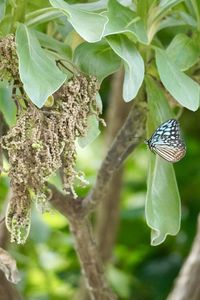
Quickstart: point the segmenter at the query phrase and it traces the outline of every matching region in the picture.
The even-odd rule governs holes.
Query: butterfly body
[[[170,162],[176,162],[180,160],[185,156],[186,152],[186,147],[180,133],[180,127],[176,119],[170,119],[159,126],[153,134],[150,139],[146,141],[146,144],[148,144],[150,150]]]

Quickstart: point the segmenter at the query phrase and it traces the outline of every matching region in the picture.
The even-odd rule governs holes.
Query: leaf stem
[[[60,65],[65,69],[70,72],[70,73],[75,74],[74,70],[72,70],[63,63],[62,62],[61,60],[57,60],[56,63],[59,68],[59,64]]]

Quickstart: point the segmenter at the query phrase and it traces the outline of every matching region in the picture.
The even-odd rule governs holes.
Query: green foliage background
[[[158,32],[152,44],[152,48],[156,55],[155,59],[151,52],[146,52],[146,35],[141,24],[136,27],[134,23],[129,25],[129,12],[124,8],[119,14],[117,24],[110,11],[110,22],[104,40],[101,40],[101,32],[88,34],[88,29],[92,24],[98,28],[103,27],[104,18],[95,16],[81,33],[86,42],[78,46],[81,37],[73,33],[72,26],[80,33],[80,24],[75,22],[73,16],[77,13],[72,9],[67,19],[51,8],[48,1],[28,1],[28,8],[29,14],[26,19],[26,26],[33,26],[37,31],[37,37],[41,45],[55,47],[60,56],[71,58],[73,48],[74,54],[73,60],[82,70],[96,75],[102,83],[100,92],[104,109],[103,114],[106,115],[108,105],[111,79],[109,75],[118,69],[121,63],[125,66],[126,78],[124,93],[125,100],[130,101],[137,93],[143,79],[143,64],[139,56],[148,61],[148,53],[153,62],[148,71],[154,77],[160,77],[165,87],[181,105],[193,111],[185,110],[181,118],[181,125],[187,145],[187,154],[184,160],[174,165],[180,194],[182,215],[180,232],[174,237],[168,237],[164,243],[155,247],[150,246],[150,231],[146,224],[145,217],[146,182],[148,169],[148,151],[145,145],[141,145],[128,159],[125,163],[121,201],[120,225],[112,261],[108,267],[107,274],[108,280],[120,299],[155,300],[165,299],[172,287],[173,282],[183,262],[189,251],[195,233],[197,216],[199,211],[200,163],[200,134],[200,111],[192,112],[199,107],[199,86],[196,82],[199,77],[199,42],[200,10],[198,1],[161,1],[165,10],[160,12],[161,16],[168,8],[168,3],[174,3],[176,13],[164,19],[163,29]],[[10,245],[10,251],[18,263],[22,278],[18,288],[27,300],[58,300],[71,299],[79,286],[80,272],[79,264],[74,251],[74,242],[66,219],[53,209],[48,213],[41,215],[35,210],[32,214],[32,224],[29,238],[24,246]],[[99,165],[105,153],[105,134],[104,129],[97,140],[83,149],[78,149],[78,168],[84,171],[92,187]],[[0,28],[0,35],[4,36],[11,31],[15,32],[15,24],[8,19],[14,4],[21,5],[23,12],[23,2],[12,0],[5,6],[6,1],[0,1],[0,18],[3,17]],[[2,84],[0,91],[0,108],[3,113],[8,124],[13,125],[15,121],[15,108],[11,105],[9,89]],[[50,83],[49,91],[43,97],[34,94],[35,88],[30,91],[31,77],[27,87],[27,92],[35,104],[41,107],[46,99],[58,86],[59,82],[53,87]],[[134,1],[137,5],[137,11],[134,18],[140,17],[143,21],[147,20],[148,7],[154,1]],[[9,191],[9,180],[5,175],[0,177],[0,199],[2,208]],[[159,110],[154,109],[148,131],[152,133],[152,129],[164,120],[157,115],[163,110],[166,116],[168,109],[163,107]],[[129,57],[130,51],[135,51],[135,58],[138,64],[136,72],[140,70],[136,89],[131,86],[131,81],[134,76],[134,65]],[[70,10],[68,2],[50,0],[53,7],[61,6]],[[57,31],[61,41],[53,41],[44,34],[48,33],[52,38]],[[119,3],[115,1],[109,1],[109,5],[120,11]],[[80,195],[85,195],[90,188],[77,190]],[[37,10],[48,7],[49,10],[37,15]],[[188,77],[192,74],[196,74],[195,82]],[[18,26],[18,35],[25,25]],[[156,90],[151,86],[148,96]],[[63,81],[64,77],[60,74],[60,81],[60,85]],[[179,229],[179,224],[175,224],[175,232]],[[179,83],[178,89],[175,81],[173,75]],[[99,1],[98,6],[105,2]],[[12,23],[10,30],[7,25]],[[124,35],[123,27],[127,28]],[[7,17],[3,18],[5,8],[5,12]],[[51,13],[58,19],[53,19]],[[178,13],[179,18],[175,18]]]

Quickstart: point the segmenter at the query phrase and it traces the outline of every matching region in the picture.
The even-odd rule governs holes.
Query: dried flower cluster
[[[19,72],[18,67],[18,60],[16,52],[16,48],[15,39],[14,35],[8,35],[6,38],[0,39],[0,80],[9,80],[7,81],[17,80],[20,82]]]
[[[15,241],[18,243],[24,243],[28,235],[30,226],[31,203],[33,199],[43,211],[46,207],[47,201],[51,195],[46,183],[49,176],[60,168],[62,172],[63,183],[65,191],[71,189],[75,193],[73,187],[76,178],[81,179],[81,176],[75,168],[76,160],[76,153],[75,142],[78,136],[84,136],[87,132],[87,119],[90,114],[95,114],[98,118],[99,112],[96,103],[96,94],[99,88],[99,85],[95,77],[90,77],[79,75],[75,76],[62,86],[51,98],[52,102],[50,106],[45,106],[41,109],[36,108],[30,101],[26,102],[22,107],[15,126],[0,140],[2,148],[7,150],[10,166],[9,175],[12,192],[12,196],[7,210],[6,221],[7,227],[11,234],[11,241]],[[18,105],[22,105],[19,101]]]

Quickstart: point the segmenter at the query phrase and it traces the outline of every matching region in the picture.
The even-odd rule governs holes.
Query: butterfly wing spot
[[[186,152],[186,148],[183,140],[180,133],[180,127],[176,119],[170,119],[159,126],[155,131],[152,136],[147,142],[148,145],[150,150],[156,153],[160,156],[166,160],[170,162],[176,162],[180,160],[185,156]]]

